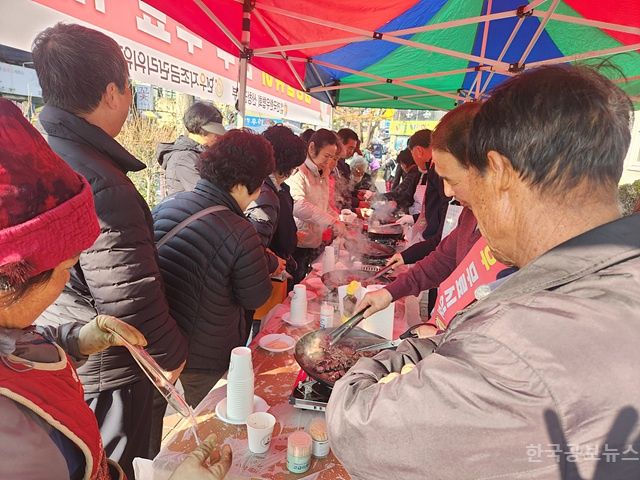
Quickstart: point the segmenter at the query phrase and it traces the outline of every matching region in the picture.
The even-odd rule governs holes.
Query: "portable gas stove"
[[[311,378],[301,369],[295,381],[294,388],[288,402],[296,408],[317,411],[325,411],[332,389]]]

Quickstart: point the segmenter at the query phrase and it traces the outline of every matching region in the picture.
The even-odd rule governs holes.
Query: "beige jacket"
[[[599,227],[554,248],[509,278],[489,296],[456,316],[447,332],[434,340],[407,340],[395,352],[387,351],[371,359],[361,359],[334,388],[327,410],[330,444],[354,479],[502,479],[586,479],[611,480],[640,478],[640,441],[638,419],[640,408],[640,384],[637,374],[640,363],[640,213]],[[386,384],[377,384],[379,379],[409,362],[418,364],[414,370]]]
[[[334,223],[339,216],[330,208],[329,197],[329,187],[328,178],[321,176],[317,166],[308,157],[295,174],[285,181],[290,187],[290,192],[294,202],[293,212],[298,230],[306,234],[303,240],[298,243],[298,247],[305,248],[318,248],[322,241],[322,233],[326,228]]]

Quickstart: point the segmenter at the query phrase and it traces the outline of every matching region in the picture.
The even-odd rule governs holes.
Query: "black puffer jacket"
[[[287,261],[287,271],[295,270],[296,265],[292,255],[297,242],[296,233],[297,229],[293,215],[293,200],[290,194],[288,185],[282,183],[278,188],[271,177],[267,177],[263,183],[259,197],[246,209],[245,214],[248,220],[252,223],[261,239],[263,246],[267,247],[279,257]],[[271,256],[267,255],[270,273],[274,271],[277,266],[277,259],[275,265]]]
[[[174,143],[160,143],[157,148],[157,159],[159,164],[165,169],[166,187],[168,196],[183,191],[192,191],[200,177],[196,167],[199,154],[204,151],[204,147],[188,137],[181,134]]]
[[[142,170],[145,166],[101,129],[76,116],[55,107],[45,106],[40,115],[42,125],[47,133],[50,146],[77,172],[85,177],[91,185],[101,230],[98,238],[92,247],[81,254],[79,261],[71,272],[71,279],[58,299],[41,317],[39,322],[47,324],[62,324],[72,321],[88,322],[98,314],[107,314],[115,316],[139,329],[145,336],[148,342],[147,350],[165,370],[174,370],[186,359],[186,342],[170,313],[164,294],[153,235],[152,217],[147,205],[126,175],[130,171]],[[91,393],[119,387],[141,379],[144,375],[126,350],[116,346],[93,356],[78,370],[86,393]]]
[[[201,178],[193,191],[180,193],[158,205],[153,212],[156,242],[180,222],[197,212],[214,205],[223,205],[228,209],[212,213],[186,226],[159,249],[160,265],[165,281],[167,294],[172,314],[188,338],[189,352],[186,370],[222,370],[227,369],[231,350],[244,343],[247,334],[244,309],[256,309],[270,297],[271,285],[264,249],[254,228],[244,216],[238,204],[229,194],[208,181]]]

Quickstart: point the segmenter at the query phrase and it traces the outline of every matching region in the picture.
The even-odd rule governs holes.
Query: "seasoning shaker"
[[[325,301],[321,303],[320,316],[320,328],[322,329],[329,328],[333,326],[334,318],[334,307],[330,302]]]

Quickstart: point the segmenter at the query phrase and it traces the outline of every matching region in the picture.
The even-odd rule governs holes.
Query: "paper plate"
[[[215,408],[215,413],[218,418],[226,423],[237,425],[242,425],[246,424],[246,420],[244,421],[239,420],[235,420],[227,418],[227,398],[225,397],[224,399],[220,400],[217,404]],[[266,412],[270,407],[265,400],[258,396],[254,395],[253,413],[260,412]]]
[[[278,353],[287,351],[292,349],[295,345],[295,339],[285,334],[270,334],[262,337],[259,341],[259,346],[264,349],[271,352]],[[276,343],[284,345],[274,347],[269,345]]]
[[[312,322],[314,319],[311,315],[307,314],[306,321],[305,321],[301,323],[294,323],[290,321],[290,312],[286,312],[282,317],[283,321],[288,324],[297,327],[304,326]]]

